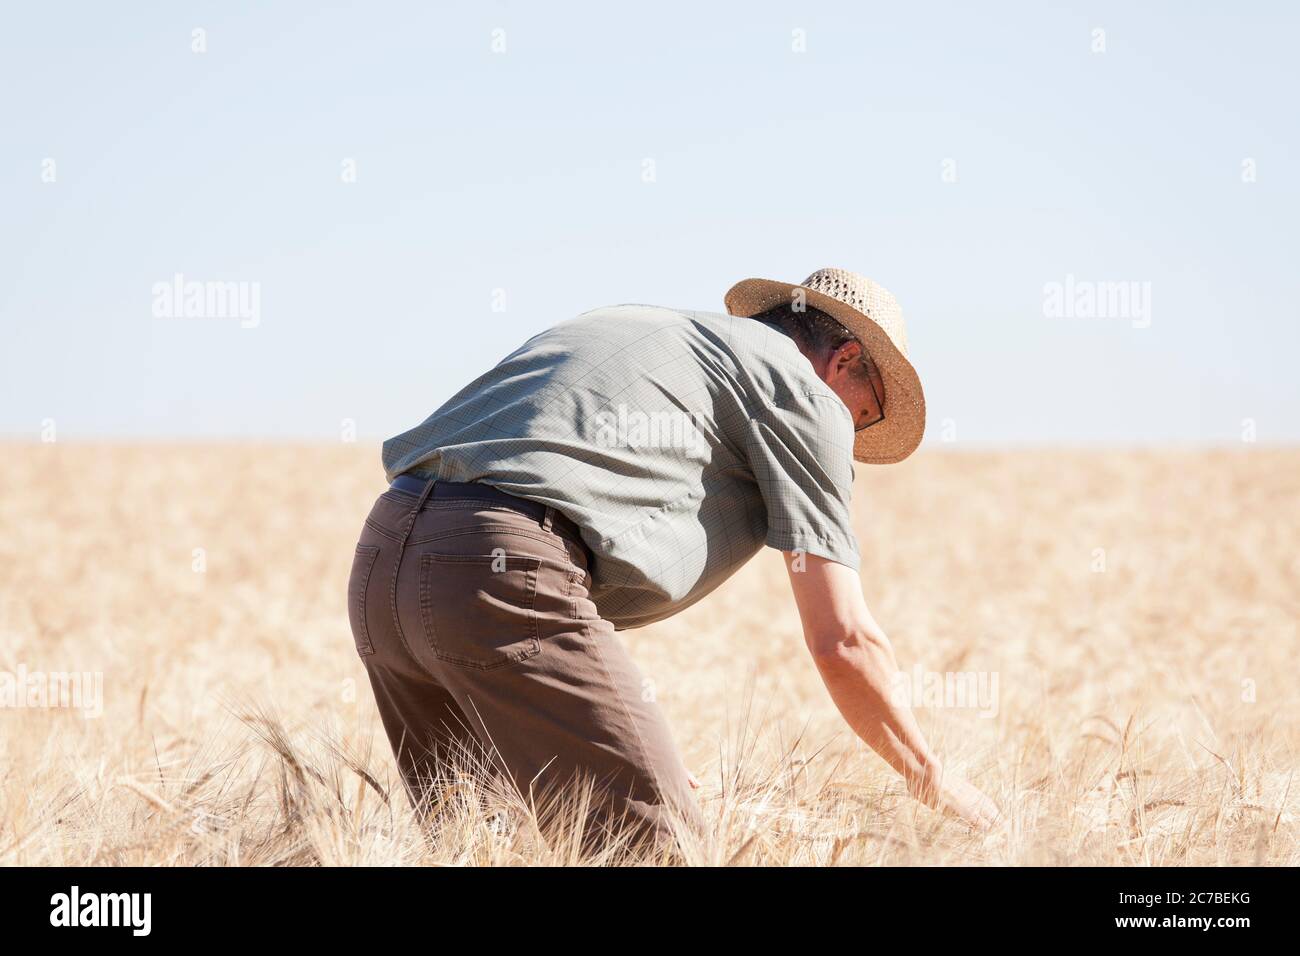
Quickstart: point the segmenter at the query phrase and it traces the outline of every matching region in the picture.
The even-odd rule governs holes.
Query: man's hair
[[[865,347],[851,331],[827,314],[808,305],[799,311],[790,303],[776,306],[753,316],[754,319],[776,324],[799,345],[802,351],[819,357],[827,355],[849,341],[857,341],[866,360],[871,361]]]

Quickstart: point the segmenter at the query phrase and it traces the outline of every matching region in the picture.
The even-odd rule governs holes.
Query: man
[[[408,790],[418,809],[427,807],[449,760],[477,748],[549,820],[560,796],[582,782],[595,797],[582,809],[592,846],[612,835],[661,846],[703,825],[689,776],[655,703],[643,700],[641,677],[614,632],[664,619],[706,596],[766,544],[783,551],[806,643],[837,708],[854,731],[903,776],[913,796],[984,829],[998,812],[979,790],[943,770],[909,711],[890,694],[897,667],[889,641],[864,604],[858,573],[860,552],[849,521],[853,462],[888,463],[905,459],[921,441],[925,405],[919,378],[908,360],[903,318],[892,295],[869,279],[844,270],[823,268],[798,285],[759,279],[741,281],[726,294],[727,315],[634,305],[597,309],[538,334],[457,393],[422,424],[384,443],[383,462],[392,487],[376,501],[357,548],[348,597],[353,631]]]

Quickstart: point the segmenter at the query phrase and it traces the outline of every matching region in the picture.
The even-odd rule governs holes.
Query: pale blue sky
[[[25,3],[8,7],[0,40],[0,376],[0,435],[34,439],[52,418],[62,439],[148,436],[337,438],[342,418],[354,419],[361,440],[385,438],[414,424],[475,375],[543,327],[603,304],[641,302],[718,311],[727,286],[748,275],[796,280],[826,264],[872,275],[901,299],[929,405],[931,442],[950,418],[959,443],[1236,442],[1250,417],[1262,442],[1300,440],[1300,267],[1300,135],[1296,5],[1179,3],[974,4],[687,3],[615,4]],[[260,283],[260,320],[155,318],[152,287],[174,276]],[[1150,283],[1150,327],[1126,319],[1045,316],[1044,285],[1077,280]],[[206,30],[207,53],[191,52],[193,28]],[[806,53],[791,52],[793,30],[806,31]],[[340,181],[347,158],[356,160],[356,183]],[[1095,28],[1105,30],[1105,53],[1092,52]],[[493,311],[493,289],[505,289],[505,312]],[[1242,182],[1247,158],[1258,181]],[[498,27],[507,51],[491,50]]]

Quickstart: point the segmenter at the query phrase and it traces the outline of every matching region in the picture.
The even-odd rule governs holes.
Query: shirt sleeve
[[[851,526],[850,510],[853,476],[853,422],[837,397],[808,394],[786,407],[769,406],[751,416],[747,448],[750,465],[767,510],[767,545],[782,551],[801,550],[858,570],[860,566],[859,547]]]

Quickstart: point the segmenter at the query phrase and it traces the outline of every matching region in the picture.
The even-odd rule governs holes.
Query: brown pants
[[[598,797],[586,805],[583,849],[602,846],[610,833],[637,846],[670,844],[683,825],[699,833],[703,824],[681,760],[659,708],[643,694],[643,679],[613,630],[589,598],[589,556],[573,524],[552,509],[511,497],[483,485],[427,483],[418,495],[391,488],[376,500],[357,545],[347,596],[355,645],[366,666],[383,722],[409,794],[418,811],[427,807],[449,761],[474,750],[510,779],[546,829],[575,784],[585,784]]]

